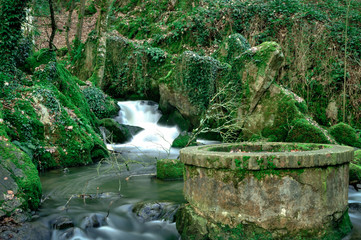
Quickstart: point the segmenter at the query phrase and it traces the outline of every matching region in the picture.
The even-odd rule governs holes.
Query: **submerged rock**
[[[89,216],[85,217],[81,225],[83,229],[93,228],[97,228],[106,225],[106,217],[102,214],[94,213]]]
[[[135,214],[137,219],[141,222],[146,222],[158,220],[163,220],[171,222],[172,222],[176,221],[174,217],[179,207],[179,204],[177,204],[169,202],[150,202],[146,203],[142,202],[144,203],[139,203],[134,206],[133,211]]]
[[[105,133],[106,141],[110,143],[123,143],[129,141],[132,137],[132,136],[127,128],[121,125],[113,119],[107,118],[100,120],[100,122],[101,130]]]
[[[60,216],[55,219],[56,220],[51,221],[51,226],[54,230],[55,229],[61,230],[69,228],[74,227],[74,223],[73,222],[69,217],[65,216]]]

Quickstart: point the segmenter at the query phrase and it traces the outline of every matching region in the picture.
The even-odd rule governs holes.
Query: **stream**
[[[160,219],[149,221],[142,221],[132,210],[137,203],[148,202],[154,203],[167,202],[176,207],[185,202],[182,192],[183,188],[183,181],[160,181],[155,178],[156,168],[155,164],[157,159],[168,158],[177,158],[179,153],[178,149],[171,148],[171,144],[180,132],[176,127],[163,127],[156,124],[161,116],[156,103],[148,101],[129,101],[118,103],[121,108],[119,116],[115,118],[119,123],[141,127],[145,129],[136,135],[126,144],[106,143],[108,148],[113,150],[110,160],[95,165],[66,169],[59,169],[47,172],[41,175],[41,180],[43,188],[43,203],[31,222],[39,229],[47,229],[51,240],[99,239],[150,240],[178,240],[180,238],[174,222]],[[343,239],[348,240],[361,240],[361,192],[357,192],[350,186],[349,191],[349,201],[350,207],[349,214],[354,227],[351,234]]]

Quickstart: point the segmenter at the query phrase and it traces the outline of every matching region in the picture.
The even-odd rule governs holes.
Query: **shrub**
[[[90,108],[99,119],[112,117],[116,115],[119,111],[119,107],[115,102],[115,101],[101,91],[99,88],[95,87],[88,87],[83,90],[83,93],[88,103]]]

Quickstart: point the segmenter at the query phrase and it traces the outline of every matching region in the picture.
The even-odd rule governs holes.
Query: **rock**
[[[195,239],[203,240],[210,239],[207,237],[209,232],[208,231],[207,227],[208,221],[204,218],[195,213],[194,209],[189,205],[185,205],[181,207],[177,213],[176,218],[176,226],[178,231],[181,235],[183,240],[184,239],[188,239],[188,237],[192,237]]]
[[[361,183],[361,166],[357,164],[351,163],[350,162],[349,171],[349,184],[353,186],[354,186],[355,190],[358,190],[359,189],[357,185],[360,183]]]
[[[172,203],[168,202],[150,202],[148,203],[139,203],[134,206],[133,211],[135,214],[137,219],[141,222],[146,222],[158,220],[163,220],[171,222],[174,222],[174,217],[179,207],[179,204]]]
[[[109,118],[105,118],[105,119],[100,120],[100,126],[106,129],[108,131],[104,131],[107,139],[107,142],[112,143],[123,143],[129,141],[132,137],[132,136],[127,128],[121,125],[113,119]]]
[[[191,130],[191,125],[189,121],[184,118],[178,110],[173,107],[169,114],[165,113],[164,112],[162,116],[159,120],[157,124],[167,126],[176,126],[182,131],[187,131]]]
[[[53,229],[61,230],[69,228],[74,227],[74,223],[73,222],[69,217],[65,216],[60,216],[55,219],[56,220],[51,221],[51,224],[50,224]]]
[[[182,179],[183,177],[183,173],[184,165],[180,160],[172,159],[161,159],[157,161],[157,177],[158,179],[167,180],[173,180]]]
[[[192,125],[198,125],[200,119],[199,118],[202,112],[202,110],[198,107],[190,102],[190,100],[185,93],[181,92],[180,92],[165,84],[160,84],[159,88],[160,96],[161,96],[160,101],[160,109],[164,109],[171,108],[170,106],[174,107],[180,112],[182,116],[190,121]]]
[[[1,206],[0,211],[0,216],[9,215],[16,212],[18,208],[29,209],[36,209],[39,205],[41,194],[41,190],[40,179],[36,169],[29,156],[9,142],[7,143],[0,140],[0,189],[2,193],[0,197]]]
[[[337,122],[338,118],[338,111],[337,104],[335,100],[331,100],[328,105],[326,109],[326,114],[327,116],[331,121],[333,123]]]
[[[81,225],[83,229],[93,228],[97,228],[103,226],[107,224],[106,221],[106,217],[104,215],[100,214],[92,214],[89,216],[85,217]]]
[[[5,240],[9,239],[14,240],[46,240],[51,239],[51,231],[45,226],[41,224],[33,223],[26,223],[20,224],[11,220],[11,218],[5,218],[1,220],[0,225],[0,239],[4,239]]]
[[[181,132],[178,137],[173,141],[172,146],[173,147],[178,148],[182,148],[188,146],[195,146],[196,144],[196,140],[195,138],[191,139],[192,135],[186,132]]]
[[[74,237],[75,231],[74,227],[73,227],[66,229],[63,233],[62,232],[58,238],[60,240],[65,240],[72,239]]]
[[[354,213],[361,214],[361,203],[357,202],[353,203],[350,203],[348,204],[349,208],[349,213]]]
[[[286,142],[292,142],[313,143],[330,143],[329,139],[328,139],[326,133],[322,132],[321,128],[317,127],[317,125],[313,125],[312,122],[309,121],[305,119],[297,119],[293,121],[292,120],[291,125],[292,127],[288,134],[287,139],[286,137]]]
[[[119,124],[124,128],[127,129],[132,136],[134,136],[140,132],[144,130],[142,127],[127,125],[123,124]]]

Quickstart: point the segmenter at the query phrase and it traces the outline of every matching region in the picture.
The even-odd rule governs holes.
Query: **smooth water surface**
[[[39,211],[39,218],[37,222],[48,228],[52,228],[54,221],[61,216],[68,217],[74,223],[74,227],[61,230],[52,230],[52,239],[148,239],[179,239],[179,235],[175,227],[175,223],[171,223],[163,221],[155,221],[144,223],[137,220],[132,210],[133,205],[139,202],[150,201],[164,201],[177,203],[179,204],[185,202],[182,193],[183,181],[160,181],[149,175],[133,176],[127,171],[119,172],[110,165],[104,163],[100,169],[98,176],[98,169],[96,165],[77,168],[70,168],[68,172],[61,170],[56,170],[48,172],[41,177],[43,188],[43,194],[46,199],[43,203]],[[96,227],[89,227],[88,221],[93,214],[97,214],[106,220],[104,226]],[[139,172],[132,172],[138,175],[143,174]],[[146,171],[148,175],[151,172]]]

